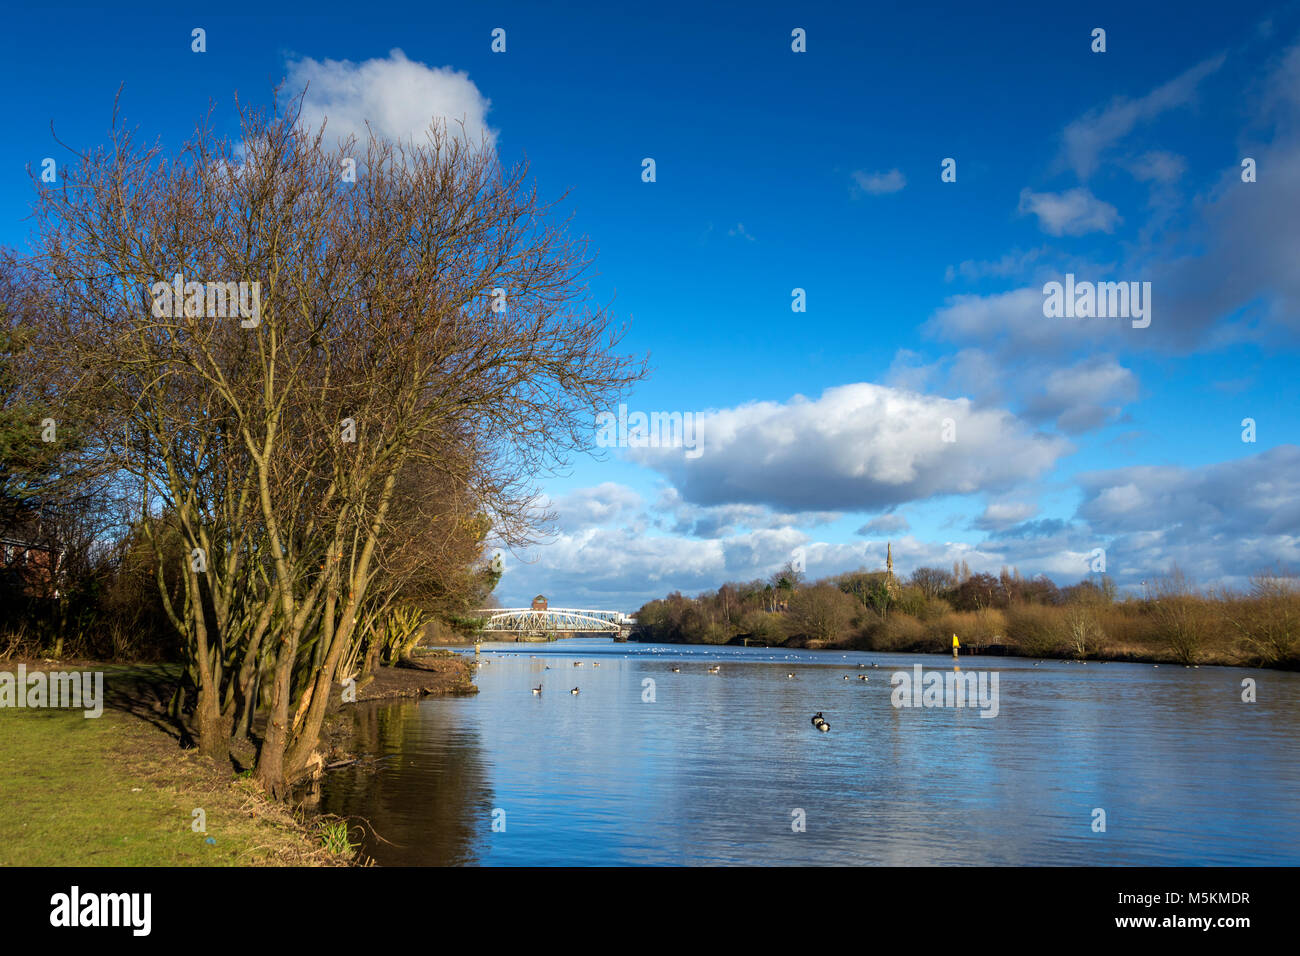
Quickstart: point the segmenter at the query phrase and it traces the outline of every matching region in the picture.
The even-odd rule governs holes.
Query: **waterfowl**
[[[788,673],[787,676],[788,679],[792,679],[795,677],[794,673]]]
[[[869,677],[868,677],[864,675],[859,675],[859,680],[866,682],[869,681]]]
[[[708,673],[720,673],[720,665],[716,665],[708,668]]]
[[[583,663],[579,661],[572,662],[574,667],[579,667],[583,666]]]
[[[842,679],[847,681],[848,680],[850,679],[850,676],[848,675],[844,675]]]
[[[671,671],[675,673],[679,673],[681,669],[680,666],[672,666]]]
[[[578,687],[575,687],[569,692],[573,695],[578,695],[580,691]]]
[[[532,689],[532,693],[535,695],[540,695],[542,692],[542,685],[538,685],[538,686]]]
[[[829,725],[823,718],[822,712],[819,712],[813,716],[811,721],[813,726],[821,732],[826,732],[830,729]]]
[[[601,663],[597,662],[593,662],[593,667],[599,667]]]

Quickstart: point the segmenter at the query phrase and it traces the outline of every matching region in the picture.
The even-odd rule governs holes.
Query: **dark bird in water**
[[[681,669],[680,666],[672,666],[671,671],[675,673],[679,673]]]
[[[824,720],[822,712],[819,712],[811,718],[812,725],[822,732],[827,732],[830,728],[829,724]]]
[[[571,689],[570,693],[573,695],[577,695],[580,692],[578,687],[574,687],[576,688]]]
[[[542,692],[542,685],[538,685],[538,686],[532,689],[532,693],[535,695],[540,695]]]

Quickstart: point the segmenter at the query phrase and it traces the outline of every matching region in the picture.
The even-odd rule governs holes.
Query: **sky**
[[[1295,366],[1300,333],[1300,10],[1295,3],[1042,5],[749,3],[370,5],[324,1],[288,16],[264,4],[67,6],[9,11],[0,48],[8,128],[0,143],[0,242],[23,250],[31,231],[32,172],[105,141],[114,111],[143,138],[175,149],[207,114],[217,131],[236,132],[235,102],[267,106],[277,85],[306,92],[303,115],[343,134],[369,123],[382,135],[409,139],[445,117],[488,139],[506,164],[527,159],[542,196],[554,198],[598,256],[591,293],[628,326],[621,349],[648,358],[651,374],[626,397],[627,413],[678,415],[695,426],[692,445],[657,432],[580,457],[537,482],[556,519],[539,545],[505,553],[498,602],[515,607],[544,592],[554,605],[631,611],[655,597],[766,577],[792,560],[811,578],[882,565],[890,542],[897,572],[964,561],[974,571],[1045,574],[1064,585],[1104,571],[1130,591],[1178,566],[1200,587],[1242,587],[1257,570],[1300,566],[1300,443]],[[1046,287],[1070,283],[1122,283],[1137,294],[1124,315],[1048,314]]]

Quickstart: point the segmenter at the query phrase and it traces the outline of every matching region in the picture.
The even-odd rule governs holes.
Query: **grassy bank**
[[[266,799],[251,779],[180,747],[177,733],[166,717],[166,702],[179,671],[175,664],[118,666],[88,661],[45,662],[27,659],[26,670],[103,671],[105,703],[101,717],[87,719],[81,710],[0,708],[0,865],[184,866],[261,865],[341,865],[352,861],[339,820],[302,813]],[[409,668],[381,667],[358,688],[357,701],[476,693],[471,661],[449,652],[420,653]],[[341,709],[330,716],[322,746],[328,761],[350,757],[351,726]],[[203,832],[194,831],[195,810],[203,810]],[[14,673],[20,661],[7,659],[0,667]]]
[[[101,717],[87,720],[80,711],[0,708],[0,865],[182,866],[261,865],[333,865],[346,859],[324,850],[322,827],[264,799],[253,783],[189,751],[180,749],[173,730],[149,716],[152,709],[146,688],[158,680],[160,668],[76,664],[75,668],[104,670],[108,703]],[[206,833],[192,830],[195,809],[204,810]]]

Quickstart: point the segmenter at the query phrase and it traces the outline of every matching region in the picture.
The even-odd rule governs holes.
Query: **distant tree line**
[[[722,644],[729,643],[946,653],[954,633],[964,645],[1029,656],[1168,660],[1183,663],[1249,664],[1290,668],[1300,666],[1300,581],[1283,569],[1256,574],[1246,592],[1198,591],[1176,566],[1152,582],[1143,595],[1119,599],[1113,580],[1102,574],[1062,588],[1043,574],[1027,579],[1011,568],[996,575],[971,572],[964,562],[951,568],[920,567],[903,581],[884,571],[857,570],[808,583],[789,565],[765,580],[729,584],[691,598],[675,592],[638,609],[635,639],[648,642]]]

